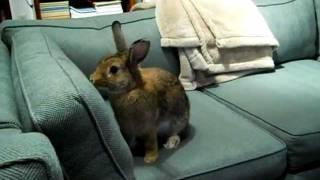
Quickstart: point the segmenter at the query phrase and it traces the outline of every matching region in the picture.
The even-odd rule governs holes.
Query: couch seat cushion
[[[253,75],[222,84],[216,87],[210,87],[205,90],[208,94],[214,96],[243,113],[252,117],[255,121],[281,138],[287,144],[289,159],[289,169],[296,170],[306,165],[320,160],[320,145],[319,141],[320,137],[320,113],[319,109],[320,105],[320,84],[318,83],[320,76],[320,63],[312,60],[301,60],[299,61],[291,62],[284,64],[277,69],[276,72]]]
[[[36,180],[40,179],[45,180],[63,180],[63,175],[61,167],[58,158],[54,149],[48,138],[44,135],[39,133],[20,133],[20,130],[6,128],[8,129],[0,129],[0,172],[0,180],[17,180],[21,179],[30,180]]]
[[[146,166],[143,162],[143,157],[135,157],[135,175],[138,180],[150,179],[154,180],[171,179],[205,178],[214,179],[260,179],[266,176],[272,179],[279,177],[283,171],[286,163],[285,150],[285,146],[265,131],[256,126],[251,122],[235,113],[224,105],[204,94],[197,91],[187,92],[191,103],[191,129],[188,138],[182,141],[181,147],[174,151],[163,149],[160,152],[160,158],[155,164]],[[113,114],[110,106],[109,106],[109,114]]]

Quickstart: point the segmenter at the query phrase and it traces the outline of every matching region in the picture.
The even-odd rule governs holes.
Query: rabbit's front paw
[[[178,135],[174,135],[174,136],[169,137],[166,143],[165,145],[164,143],[164,147],[167,149],[170,149],[177,148],[180,143],[180,137]]]
[[[94,84],[96,80],[96,79],[94,74],[91,74],[89,78],[89,81],[93,83]]]
[[[144,162],[149,164],[155,162],[158,158],[158,153],[150,153],[146,154],[144,158]]]

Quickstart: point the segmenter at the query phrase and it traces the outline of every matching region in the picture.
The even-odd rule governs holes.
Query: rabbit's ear
[[[149,50],[150,45],[150,41],[146,41],[146,40],[141,39],[136,41],[131,45],[129,52],[129,64],[135,66],[139,64],[146,56]]]
[[[119,21],[114,21],[112,24],[112,30],[115,44],[118,52],[123,52],[128,50],[128,47],[122,31],[121,29],[121,25]]]

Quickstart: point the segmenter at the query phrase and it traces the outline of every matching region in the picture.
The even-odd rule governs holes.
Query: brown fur
[[[167,142],[164,146],[167,148],[174,148],[180,143],[179,133],[187,127],[189,120],[189,101],[181,84],[176,76],[164,70],[157,68],[139,68],[139,64],[144,58],[148,51],[150,43],[147,41],[139,40],[132,44],[131,48],[124,47],[126,43],[116,41],[118,51],[125,49],[125,51],[122,51],[101,61],[90,78],[94,85],[101,86],[108,88],[110,101],[122,133],[127,141],[129,145],[133,145],[137,137],[143,140],[145,149],[145,155],[144,159],[146,163],[153,163],[158,157],[158,148],[157,137],[160,133],[167,137]],[[117,28],[114,28],[114,36],[123,36],[119,25],[116,21],[115,23]],[[168,126],[161,127],[162,124],[168,124]],[[123,39],[123,37],[118,38]]]

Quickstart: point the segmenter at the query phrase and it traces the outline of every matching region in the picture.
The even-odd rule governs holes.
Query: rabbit
[[[158,136],[163,136],[167,137],[164,146],[167,149],[172,149],[177,147],[180,142],[180,133],[188,128],[189,122],[189,114],[190,106],[188,98],[182,85],[176,76],[160,68],[140,68],[139,63],[143,61],[148,52],[150,46],[150,42],[142,39],[136,41],[128,48],[119,22],[115,21],[112,25],[112,30],[115,43],[118,52],[100,61],[95,70],[90,76],[91,82],[96,86],[101,86],[107,89],[109,98],[122,134],[130,147],[137,138],[142,139],[145,151],[144,158],[144,163],[154,163],[158,158]]]

